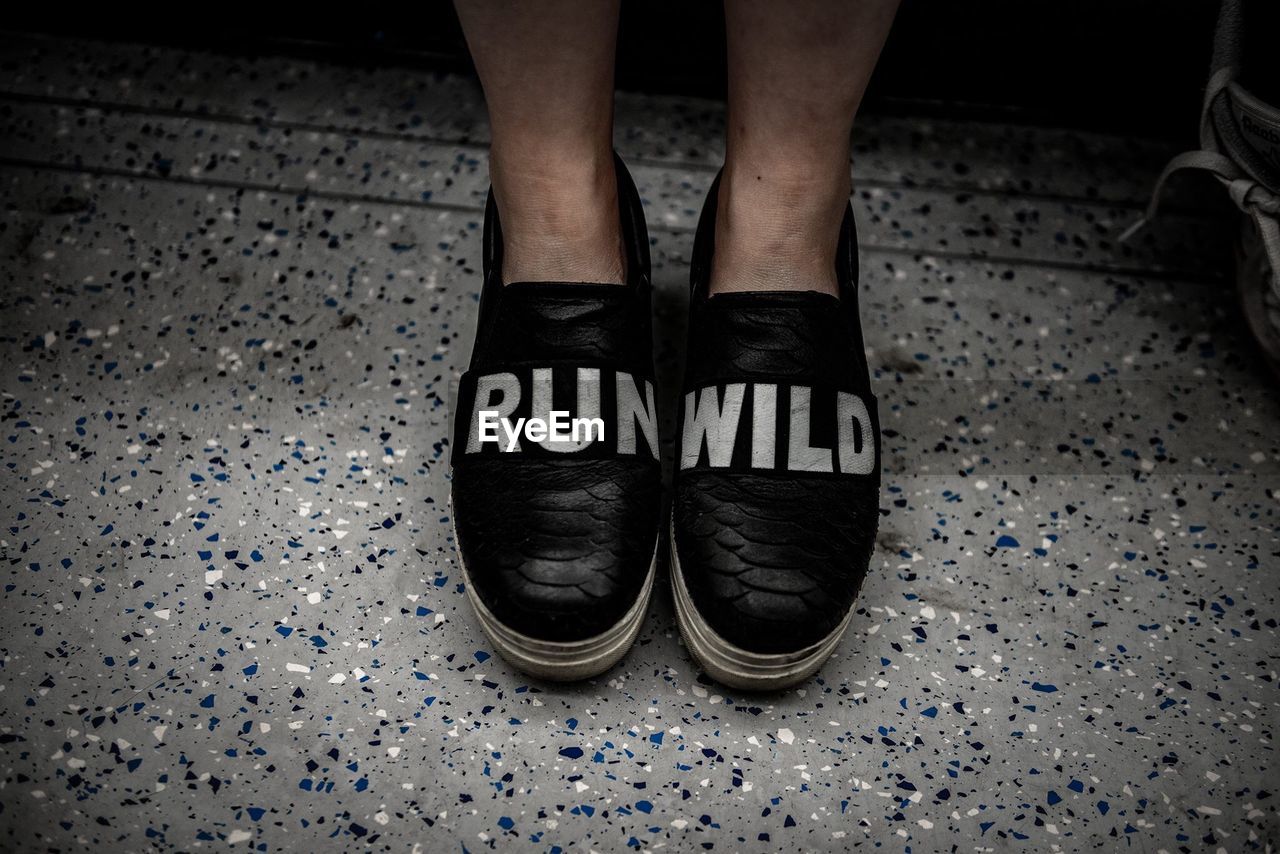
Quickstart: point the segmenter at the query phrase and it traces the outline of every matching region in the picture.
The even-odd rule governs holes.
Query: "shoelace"
[[[1227,88],[1238,72],[1237,66],[1226,66],[1212,75],[1207,86],[1202,109],[1200,132],[1201,150],[1186,152],[1171,159],[1157,179],[1150,202],[1143,216],[1121,234],[1119,240],[1125,242],[1157,216],[1160,199],[1166,182],[1173,173],[1187,168],[1207,171],[1214,175],[1225,185],[1234,204],[1255,222],[1272,270],[1271,287],[1275,297],[1280,300],[1280,197],[1246,172],[1222,151],[1214,130],[1211,112],[1212,102]]]

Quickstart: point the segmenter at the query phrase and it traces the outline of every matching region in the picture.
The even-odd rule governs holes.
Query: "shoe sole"
[[[636,601],[624,616],[610,628],[595,636],[577,641],[551,641],[530,637],[502,623],[476,594],[462,555],[450,496],[450,513],[457,556],[464,578],[466,592],[482,630],[500,656],[512,666],[526,674],[550,681],[566,682],[587,679],[604,673],[620,661],[634,643],[646,616],[656,574],[657,546],[643,587]]]
[[[699,664],[714,679],[727,687],[752,691],[776,691],[800,683],[818,671],[840,642],[853,616],[852,607],[837,628],[817,643],[792,653],[762,654],[740,648],[719,635],[698,612],[684,582],[676,547],[673,519],[670,526],[671,581],[678,626],[686,646]]]

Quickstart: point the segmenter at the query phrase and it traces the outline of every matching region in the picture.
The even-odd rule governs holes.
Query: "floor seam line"
[[[186,186],[273,193],[286,196],[331,199],[343,202],[452,212],[483,216],[483,207],[412,199],[393,199],[322,189],[298,188],[178,175],[164,176],[115,168],[52,163],[0,155],[0,167],[5,167],[150,181]],[[989,263],[997,265],[1080,272],[1202,284],[1221,283],[1222,275],[1187,271],[1077,264],[1057,260],[976,254],[909,246],[901,247],[859,243],[862,252]],[[673,227],[658,223],[648,225],[649,233],[694,234],[695,227]]]
[[[293,120],[229,113],[146,106],[63,96],[45,96],[0,89],[0,99],[36,105],[60,106],[126,114],[187,120],[203,120],[254,128],[270,127],[284,130],[352,136],[394,142],[448,146],[485,151],[489,148],[489,141],[395,132],[350,126],[318,124]],[[1141,212],[1147,208],[1148,200],[1144,198],[1101,198],[1053,193],[984,187],[976,184],[936,184],[880,179],[858,179],[855,173],[854,186],[888,190],[924,191],[958,195],[964,194],[1052,203],[1088,205]],[[650,157],[628,158],[628,165],[712,174],[719,172],[720,164],[683,161],[668,161]],[[1207,220],[1197,210],[1172,204],[1164,206],[1168,215]],[[1159,170],[1153,168],[1151,182],[1153,186]]]

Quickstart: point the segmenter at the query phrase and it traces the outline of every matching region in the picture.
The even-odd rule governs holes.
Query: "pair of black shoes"
[[[709,193],[695,239],[688,352],[680,411],[674,494],[669,522],[663,518],[652,344],[649,244],[638,193],[620,160],[617,165],[621,223],[626,242],[628,284],[502,283],[502,237],[492,193],[486,210],[483,287],[476,344],[455,402],[452,499],[457,544],[470,599],[493,646],[515,667],[541,678],[567,680],[597,676],[622,658],[641,628],[654,584],[661,528],[670,524],[671,581],[680,629],[688,648],[711,676],[732,688],[771,689],[792,685],[817,671],[848,627],[875,542],[880,478],[878,421],[858,322],[856,244],[851,209],[845,216],[836,265],[841,298],[813,292],[741,292],[708,296],[718,180]]]

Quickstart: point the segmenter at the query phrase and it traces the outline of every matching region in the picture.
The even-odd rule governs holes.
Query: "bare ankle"
[[[626,282],[626,264],[619,217],[618,192],[612,156],[600,164],[599,158],[541,157],[526,151],[516,157],[501,157],[496,152],[490,166],[503,228],[503,284],[519,281],[554,281],[620,283]]]
[[[811,290],[838,295],[835,260],[841,224],[849,194],[847,169],[837,173],[799,170],[785,167],[776,169],[725,171],[719,191],[714,258],[710,283],[710,292],[761,290]]]

